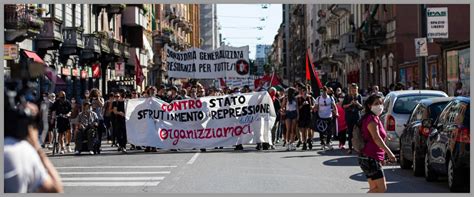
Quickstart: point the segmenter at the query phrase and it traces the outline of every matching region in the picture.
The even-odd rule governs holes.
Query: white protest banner
[[[207,51],[197,48],[192,48],[186,51],[176,51],[167,45],[165,47],[166,55],[166,59],[168,70],[168,76],[175,78],[213,79],[229,77],[242,78],[248,78],[250,73],[249,56],[249,46],[239,47],[222,46],[215,50],[211,51]]]
[[[434,8],[426,8],[427,18],[427,36],[429,39],[436,38],[449,38],[448,33],[448,8],[446,7],[438,7]]]
[[[415,41],[416,57],[428,56],[428,50],[427,39],[425,38],[416,38]]]
[[[127,138],[129,143],[139,146],[151,146],[166,149],[182,149],[201,148],[228,147],[239,144],[271,143],[271,130],[276,119],[276,115],[271,98],[267,92],[258,92],[254,93],[236,94],[231,95],[211,97],[204,97],[196,99],[178,100],[171,103],[167,103],[156,98],[147,98],[131,99],[127,101],[126,110],[126,122]]]
[[[124,76],[125,74],[124,75],[125,71],[125,66],[124,62],[116,62],[115,65],[115,76],[120,77],[120,76]]]

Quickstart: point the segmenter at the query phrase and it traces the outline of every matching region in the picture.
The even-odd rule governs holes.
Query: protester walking
[[[305,85],[301,86],[300,85],[300,90],[298,98],[297,96],[298,115],[299,113],[298,120],[298,127],[301,134],[301,138],[300,139],[303,145],[302,150],[312,149],[312,139],[310,139],[311,125],[311,110],[314,104],[312,98],[312,96],[307,93],[307,89]]]
[[[77,102],[76,98],[72,97],[71,100],[71,109],[72,107],[70,119],[71,126],[71,130],[73,134],[73,137],[70,139],[69,140],[66,146],[70,147],[69,146],[70,141],[76,142],[77,135],[79,123],[79,119],[78,116],[81,111],[81,107]],[[71,150],[67,150],[70,152],[71,152]],[[75,144],[76,146],[78,145],[76,144]]]
[[[155,97],[156,99],[156,88],[154,86],[150,86],[147,90],[147,96],[148,94],[147,98],[153,98]],[[156,147],[146,146],[144,150],[144,152],[157,152],[157,148]],[[161,99],[160,97],[159,99]]]
[[[66,149],[64,148],[65,135],[68,130],[70,130],[70,126],[69,117],[70,117],[72,108],[71,109],[71,104],[66,98],[66,94],[63,90],[58,93],[58,99],[53,105],[51,108],[52,115],[53,121],[52,119],[53,124],[56,120],[57,121],[57,125],[56,123],[58,134],[59,134],[58,138],[60,147],[60,154],[64,154]],[[68,148],[69,152],[70,148]]]
[[[364,104],[364,108],[365,114],[362,119],[361,130],[363,139],[366,143],[359,156],[358,161],[360,166],[368,180],[369,185],[369,189],[368,193],[382,193],[386,191],[387,187],[383,169],[385,154],[387,154],[391,162],[396,162],[395,156],[384,142],[386,136],[386,132],[379,117],[383,110],[383,104],[382,97],[375,95],[371,95]]]
[[[90,94],[91,100],[91,106],[93,113],[94,111],[98,118],[97,132],[98,138],[100,142],[102,141],[102,136],[106,131],[106,126],[105,128],[103,113],[104,115],[104,106],[105,102],[99,89],[95,88],[93,89],[92,89]],[[99,143],[99,150],[100,148],[101,143]]]
[[[360,112],[363,108],[362,103],[362,97],[359,93],[357,84],[353,83],[350,87],[349,93],[345,98],[343,102],[343,107],[345,111],[346,122],[348,127],[348,131],[347,132],[348,136],[347,141],[348,139],[349,147],[348,154],[352,154],[353,148],[352,144],[353,130],[354,125],[358,122],[361,116],[360,117]]]
[[[111,92],[107,95],[107,101],[105,101],[104,106],[104,124],[106,128],[107,135],[107,139],[108,143],[112,143],[112,146],[114,143],[112,142],[115,142],[115,139],[113,135],[112,123],[112,119],[113,113],[112,114],[113,109],[112,106],[114,99],[114,94],[115,93]],[[113,140],[111,139],[114,138]]]
[[[332,150],[333,148],[331,144],[332,134],[333,123],[333,119],[338,117],[337,108],[333,97],[328,95],[328,89],[325,85],[322,89],[322,95],[316,98],[316,103],[313,109],[318,112],[318,116],[316,126],[317,129],[320,134],[320,138],[321,142],[322,150],[326,150],[327,149]]]
[[[127,135],[126,135],[125,114],[125,90],[121,89],[114,97],[118,99],[114,102],[113,109],[113,111],[115,115],[116,120],[114,125],[115,129],[117,135],[116,135],[119,145],[118,151],[121,151],[122,153],[126,153]]]
[[[337,122],[338,126],[337,128],[339,144],[339,149],[344,150],[345,150],[345,145],[347,138],[347,130],[348,128],[346,122],[345,112],[342,105],[344,99],[344,95],[340,94],[338,99],[337,102],[337,108],[339,116],[337,118]]]
[[[296,150],[296,147],[294,143],[295,139],[297,123],[298,117],[299,119],[296,97],[296,90],[292,87],[290,87],[287,92],[287,94],[282,103],[283,109],[285,115],[286,123],[285,143],[287,146],[287,151],[292,150]]]
[[[280,128],[280,115],[281,105],[279,99],[279,95],[275,88],[273,87],[269,89],[269,94],[273,102],[274,107],[276,115],[276,119],[271,131],[273,145],[271,145],[271,149],[275,149],[275,144],[277,143],[278,135]]]

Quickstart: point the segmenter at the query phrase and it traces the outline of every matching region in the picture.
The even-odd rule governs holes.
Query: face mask
[[[72,103],[76,103],[76,100],[71,100]]]
[[[371,111],[376,115],[379,116],[383,111],[383,105],[374,105],[371,107]]]
[[[343,102],[344,99],[343,98],[339,98],[339,102]]]
[[[43,100],[46,101],[48,100],[48,97],[43,97]]]

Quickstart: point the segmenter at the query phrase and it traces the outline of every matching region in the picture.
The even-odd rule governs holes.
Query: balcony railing
[[[100,45],[100,41],[99,37],[95,34],[84,34],[84,48],[83,53],[85,52],[96,53],[100,53],[101,51]]]
[[[121,51],[122,57],[126,58],[126,59],[130,58],[129,47],[130,46],[126,43],[122,43],[121,46]]]
[[[347,33],[342,35],[340,41],[340,45],[339,43],[340,48],[339,48],[341,52],[348,54],[354,55],[358,53],[358,49],[356,47],[356,33],[354,32],[349,32]]]
[[[320,18],[317,22],[317,27],[318,25],[317,32],[320,34],[325,34],[327,32],[326,23],[326,19],[324,19]]]
[[[63,42],[63,34],[62,36],[61,26],[63,22],[59,19],[55,17],[49,17],[45,18],[42,18],[45,24],[44,25],[41,32],[36,38],[37,42],[38,40],[37,47],[40,48],[44,49],[55,48],[55,49],[59,48],[59,44]]]
[[[44,23],[38,16],[37,12],[34,8],[30,8],[25,5],[27,4],[19,4],[15,5],[5,5],[5,30],[6,28],[5,35],[6,41],[13,41],[20,42],[29,37],[33,37],[40,34],[41,28],[43,27]],[[26,36],[24,32],[18,30],[26,30]]]
[[[107,12],[110,14],[118,14],[120,13],[125,9],[126,5],[124,4],[109,4],[107,8]]]
[[[64,43],[63,43],[62,47],[79,48],[84,48],[83,37],[83,29],[79,27],[64,27],[63,32]]]
[[[107,33],[108,32],[99,32],[97,33],[100,39],[100,43],[101,51],[108,54],[109,53],[110,53],[109,41],[109,37]]]
[[[121,55],[121,52],[119,48],[119,41],[113,38],[109,38],[109,42],[110,54],[117,56]]]

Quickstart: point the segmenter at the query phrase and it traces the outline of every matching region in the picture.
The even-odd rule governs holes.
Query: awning
[[[44,61],[34,52],[26,50],[24,50],[25,55],[29,58],[32,59],[33,59],[33,61],[39,64],[44,64]]]
[[[47,77],[50,81],[56,85],[66,85],[66,84],[62,78],[57,75],[55,70],[50,67],[46,65],[45,66],[45,72]]]

